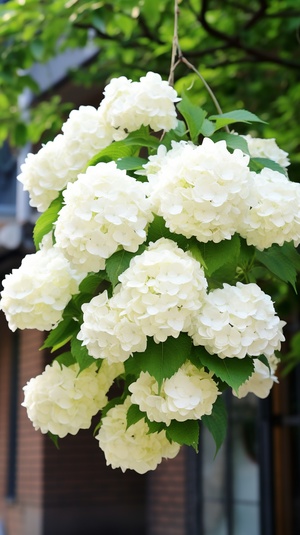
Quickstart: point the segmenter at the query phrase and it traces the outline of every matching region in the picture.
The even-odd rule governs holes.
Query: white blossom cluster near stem
[[[288,167],[290,165],[290,161],[287,152],[278,147],[275,139],[273,138],[266,139],[254,137],[248,134],[248,135],[241,136],[247,141],[249,152],[251,157],[260,158],[264,158],[269,159],[273,161],[279,165],[284,168]]]
[[[107,464],[112,466],[112,468],[120,468],[124,472],[128,469],[135,470],[137,473],[142,474],[150,470],[154,470],[161,462],[163,458],[167,458],[172,459],[178,454],[180,447],[176,442],[170,442],[166,437],[165,431],[150,433],[147,423],[142,419],[127,428],[127,412],[131,405],[130,397],[127,397],[123,404],[117,405],[108,411],[107,415],[103,418],[101,427],[96,437],[99,442],[99,446],[103,450]]]
[[[277,316],[270,296],[264,293],[256,283],[244,284],[238,281],[235,287],[224,283],[223,288],[211,291],[207,296],[203,306],[195,318],[189,333],[195,345],[203,345],[209,353],[216,354],[221,358],[230,358],[234,357],[242,359],[247,355],[254,356],[264,355],[269,357],[273,355],[275,351],[280,349],[281,343],[284,339],[282,329],[285,323]]]
[[[56,247],[45,247],[33,254],[26,255],[18,269],[13,269],[12,273],[6,276],[3,282],[3,290],[1,294],[0,308],[5,314],[11,330],[22,329],[37,329],[43,331],[50,331],[62,318],[62,314],[72,295],[78,293],[78,287],[82,277],[67,260],[60,249]]]
[[[109,299],[106,291],[82,306],[83,316],[83,322],[77,338],[82,341],[87,348],[90,355],[96,359],[107,359],[109,363],[119,362],[123,362],[129,358],[134,352],[141,352],[145,351],[147,344],[147,338],[140,328],[124,314],[124,309],[119,306],[118,294]]]
[[[129,319],[139,326],[145,335],[153,337],[156,342],[163,342],[170,336],[177,337],[182,332],[187,332],[190,324],[192,312],[201,309],[203,298],[206,292],[207,284],[203,269],[199,263],[188,253],[179,248],[176,243],[168,239],[163,238],[149,245],[145,252],[134,257],[131,261],[128,269],[118,276],[121,284],[118,295]]]
[[[80,369],[77,363],[70,366],[61,365],[55,360],[52,365],[48,365],[42,374],[30,380],[24,388],[24,401],[22,405],[26,407],[28,416],[36,430],[40,429],[43,434],[49,432],[63,439],[68,433],[75,435],[81,429],[86,429],[90,427],[92,417],[100,411],[108,402],[107,393],[114,380],[122,371],[122,365],[110,365],[104,361],[99,371],[98,371],[95,363],[79,373]]]
[[[225,141],[219,141],[215,143],[209,138],[205,138],[200,146],[185,142],[173,143],[172,148],[164,157],[158,156],[158,158],[145,165],[146,173],[150,184],[150,199],[152,203],[154,212],[163,217],[168,228],[173,232],[182,234],[188,238],[194,236],[201,242],[219,242],[224,239],[230,239],[237,229],[238,224],[243,215],[245,200],[248,196],[248,188],[250,171],[248,165],[250,158],[239,150],[229,153]],[[146,171],[149,165],[149,175]]]
[[[285,175],[267,168],[265,168],[258,174],[253,174],[250,190],[250,194],[247,201],[243,219],[240,221],[239,232],[242,237],[244,237],[249,245],[253,245],[262,250],[268,248],[275,243],[282,246],[286,242],[294,242],[294,246],[298,246],[300,242],[300,214],[299,210],[300,202],[300,184],[289,181]]]
[[[162,130],[169,131],[177,126],[177,113],[174,104],[180,100],[175,90],[166,81],[162,81],[160,74],[149,72],[141,78],[139,82],[133,82],[125,77],[115,78],[106,86],[104,93],[104,98],[100,105],[99,109],[103,116],[107,124],[111,124],[120,133],[122,139],[124,131],[131,132],[137,130],[143,125],[145,126],[149,125],[154,132]]]
[[[90,302],[83,305],[83,321],[78,337],[87,348],[91,356],[95,358],[106,358],[111,362],[124,362],[135,352],[143,352],[146,348],[148,335],[158,342],[165,341],[169,336],[178,337],[180,333],[188,330],[192,313],[200,309],[207,286],[207,282],[200,264],[189,254],[180,249],[172,240],[162,238],[148,247],[141,255],[137,255],[132,259],[128,268],[119,278],[121,284],[117,287],[114,295],[108,300],[107,292],[93,298]]]
[[[189,362],[185,362],[171,378],[164,380],[160,390],[156,380],[147,372],[142,372],[137,380],[130,385],[129,389],[131,393],[131,402],[138,405],[141,411],[146,413],[150,421],[163,422],[169,425],[173,419],[182,422],[190,419],[195,420],[200,419],[204,415],[210,415],[219,392],[216,383],[212,378],[212,374],[208,373],[203,369],[199,369]]]
[[[62,250],[67,258],[81,271],[85,272],[102,270],[105,266],[105,260],[113,254],[120,246],[129,252],[136,252],[138,248],[146,239],[146,226],[153,218],[149,201],[146,197],[144,184],[127,175],[125,171],[118,169],[114,161],[109,163],[100,163],[87,169],[86,173],[79,175],[77,181],[69,184],[64,192],[64,205],[59,214],[55,229],[55,236],[57,244]]]
[[[29,154],[18,178],[29,193],[31,205],[43,213],[36,226],[34,236],[38,251],[25,257],[21,266],[4,278],[0,306],[12,330],[28,328],[51,332],[42,347],[55,351],[62,348],[62,354],[37,377],[30,380],[24,388],[24,406],[35,429],[61,437],[90,427],[93,416],[101,412],[96,438],[108,464],[123,471],[131,469],[141,474],[155,469],[162,460],[175,457],[182,443],[197,446],[197,421],[210,419],[213,427],[223,422],[221,391],[228,386],[239,399],[250,393],[265,399],[275,382],[285,322],[278,317],[272,298],[255,281],[257,272],[282,275],[284,281],[293,283],[291,264],[295,261],[289,248],[300,244],[300,185],[289,180],[287,174],[288,156],[274,141],[245,136],[243,140],[223,132],[216,141],[201,134],[196,142],[190,126],[192,104],[182,101],[179,107],[185,122],[178,122],[176,104],[179,100],[175,90],[156,73],[149,72],[137,82],[124,77],[112,79],[106,87],[99,107],[83,106],[71,112],[60,133],[35,154]],[[252,171],[270,160],[274,163],[258,172]],[[116,380],[120,393],[115,400],[112,385]],[[276,269],[272,271],[272,253],[277,253]],[[281,256],[289,262],[286,275]],[[232,380],[236,367],[240,370]]]

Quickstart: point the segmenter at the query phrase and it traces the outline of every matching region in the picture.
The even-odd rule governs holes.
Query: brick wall
[[[1,342],[0,357],[0,519],[3,515],[3,498],[6,494],[7,484],[7,465],[8,443],[9,410],[8,412],[9,400],[9,395],[10,361],[9,357],[11,353],[11,337],[2,313],[0,313],[0,338]]]
[[[31,377],[40,373],[43,368],[43,358],[38,349],[42,342],[42,334],[36,331],[23,331],[19,333],[19,349],[18,384],[15,392],[17,413],[15,422],[10,421],[11,401],[11,376],[14,372],[12,366],[12,350],[14,334],[8,330],[5,319],[1,316],[1,343],[4,338],[6,343],[1,347],[0,373],[1,389],[1,408],[2,412],[0,420],[1,432],[0,460],[1,472],[0,516],[3,522],[6,535],[41,535],[43,494],[42,481],[43,451],[43,437],[34,431],[31,424],[26,415],[26,411],[21,405],[23,398],[22,388]],[[7,498],[7,471],[9,451],[9,430],[14,424],[16,428],[17,447],[16,452],[16,465],[15,496]]]
[[[180,452],[175,459],[163,461],[154,472],[148,475],[147,512],[147,535],[186,535],[186,495],[185,491],[186,483],[186,449],[182,447]]]
[[[43,535],[100,535],[143,535],[145,531],[145,491],[146,477],[127,470],[124,475],[120,470],[114,470],[106,466],[104,456],[92,434],[92,430],[82,430],[75,436],[68,436],[63,439],[59,440],[59,450],[57,450],[50,440],[46,439],[45,446],[44,481],[44,530]]]

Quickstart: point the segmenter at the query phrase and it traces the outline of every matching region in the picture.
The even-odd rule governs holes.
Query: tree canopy
[[[67,106],[59,104],[57,96],[40,102],[31,112],[30,122],[22,116],[18,104],[19,97],[27,87],[38,96],[40,90],[29,72],[33,64],[46,62],[60,52],[70,48],[84,47],[88,43],[95,44],[98,51],[88,64],[70,74],[78,85],[99,86],[99,92],[110,77],[124,75],[134,79],[152,69],[167,78],[169,73],[174,24],[174,0],[118,0],[114,2],[75,0],[56,0],[50,3],[39,0],[12,0],[0,6],[0,54],[2,68],[0,74],[0,110],[1,116],[0,139],[10,138],[12,144],[23,145],[28,139],[36,142],[44,130],[57,130]],[[224,2],[220,0],[186,0],[179,3],[179,16],[178,33],[180,49],[184,58],[198,69],[213,89],[224,111],[239,108],[250,109],[269,124],[259,124],[258,133],[268,137],[276,137],[279,144],[290,153],[295,171],[300,164],[299,147],[299,133],[300,111],[298,106],[300,61],[300,3],[293,0],[255,0],[250,4],[245,0]],[[179,90],[190,88],[198,103],[214,114],[214,105],[201,82],[184,62],[179,62],[175,72],[175,87]]]

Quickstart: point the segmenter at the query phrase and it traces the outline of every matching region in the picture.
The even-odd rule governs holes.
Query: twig
[[[170,85],[174,86],[174,74],[177,63],[176,61],[177,55],[181,58],[181,52],[179,44],[178,33],[178,27],[179,9],[178,0],[174,0],[174,31],[172,43],[172,50],[171,59],[170,72],[168,81]]]
[[[170,70],[169,79],[169,84],[173,86],[174,84],[174,74],[177,66],[181,63],[183,63],[197,75],[202,82],[204,86],[209,94],[215,106],[218,113],[221,114],[223,113],[220,105],[213,91],[207,82],[197,68],[184,57],[180,48],[178,34],[178,27],[179,9],[178,0],[174,0],[174,32],[172,44],[172,50]],[[227,125],[225,128],[229,134],[229,129]]]

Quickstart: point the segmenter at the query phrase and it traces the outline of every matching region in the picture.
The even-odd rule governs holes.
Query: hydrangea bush
[[[20,267],[4,278],[1,305],[11,329],[37,329],[49,332],[41,349],[51,350],[53,361],[40,376],[31,379],[24,388],[24,406],[35,428],[55,439],[91,426],[92,418],[97,417],[95,436],[110,466],[142,473],[155,469],[162,459],[175,457],[183,443],[197,449],[200,422],[209,428],[219,449],[226,432],[226,413],[221,394],[228,388],[240,399],[250,392],[261,398],[267,397],[275,381],[285,322],[277,316],[275,297],[265,292],[266,281],[283,281],[295,287],[299,257],[296,248],[300,241],[300,185],[289,180],[287,173],[288,156],[274,141],[242,136],[227,127],[234,124],[262,122],[246,109],[211,116],[191,102],[186,94],[180,100],[174,88],[155,73],[149,72],[137,82],[123,77],[110,80],[98,109],[88,106],[73,110],[57,137],[42,147],[37,154],[29,154],[18,177],[30,195],[30,202],[41,214],[33,231],[37,253],[25,257]]]

